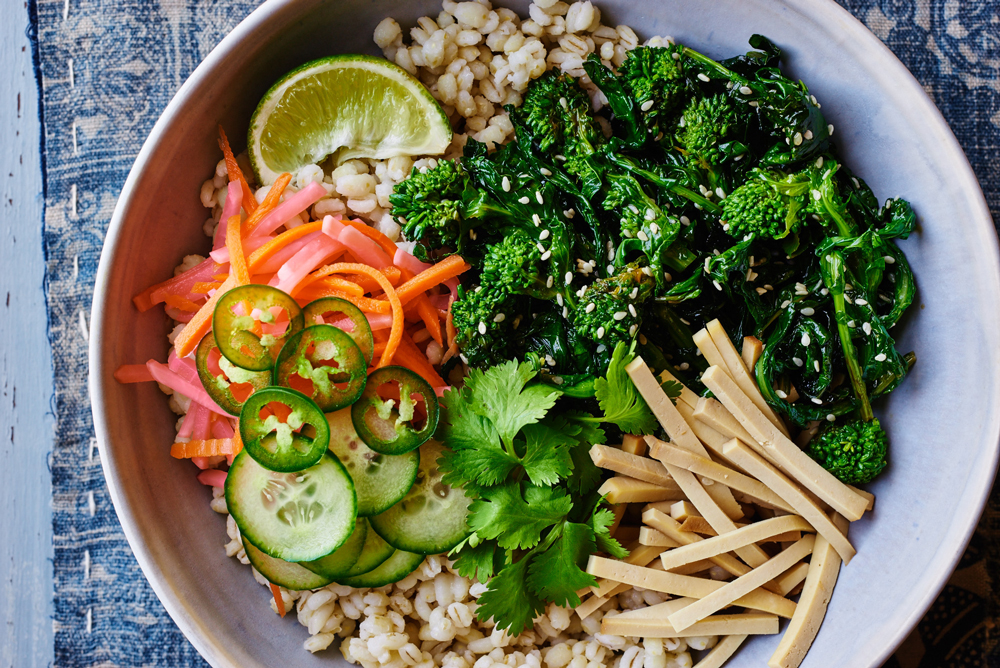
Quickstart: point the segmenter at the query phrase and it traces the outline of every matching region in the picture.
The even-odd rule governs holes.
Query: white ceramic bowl
[[[998,370],[1000,366],[1000,276],[996,234],[977,182],[953,135],[919,85],[883,44],[839,6],[825,0],[714,0],[600,1],[607,23],[632,25],[643,38],[660,33],[720,58],[745,51],[750,33],[763,32],[786,50],[789,71],[805,80],[822,103],[848,165],[869,182],[880,199],[900,195],[914,203],[922,230],[902,245],[914,267],[919,287],[918,302],[899,333],[901,350],[916,350],[919,361],[910,376],[880,409],[892,439],[891,466],[872,488],[878,496],[877,510],[852,528],[851,538],[860,553],[842,572],[822,631],[803,665],[833,668],[878,666],[914,626],[948,577],[975,526],[994,476],[998,450]],[[312,657],[301,648],[307,632],[291,616],[281,621],[268,609],[268,591],[256,584],[245,567],[224,556],[225,521],[209,509],[209,490],[197,483],[191,465],[168,457],[175,419],[155,385],[117,385],[111,374],[119,364],[166,357],[168,322],[159,308],[140,315],[130,297],[167,276],[185,253],[207,251],[198,187],[219,158],[215,126],[221,122],[233,138],[242,136],[258,98],[276,78],[304,61],[332,53],[377,52],[370,37],[377,22],[389,14],[406,23],[440,10],[439,0],[398,3],[385,0],[270,0],[253,13],[208,56],[176,95],[149,136],[125,185],[112,220],[99,267],[93,307],[90,383],[95,421],[106,478],[124,531],[146,576],[173,619],[212,666],[315,666],[343,661],[335,649]],[[778,637],[763,637],[749,642],[731,664],[734,668],[765,665]],[[520,0],[510,5],[524,13],[528,2]]]

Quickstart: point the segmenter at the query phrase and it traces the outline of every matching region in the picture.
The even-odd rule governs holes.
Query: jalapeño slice
[[[266,371],[260,372],[250,371],[234,365],[220,353],[213,334],[210,330],[203,338],[196,351],[196,367],[201,382],[209,396],[221,407],[233,415],[238,416],[246,399],[254,392],[268,386],[271,380],[271,374]]]
[[[253,371],[270,370],[279,351],[286,340],[304,326],[300,308],[292,297],[280,290],[266,285],[253,284],[235,288],[224,294],[217,304],[213,316],[213,329],[220,352],[232,363],[242,368]]]
[[[240,435],[250,456],[262,466],[275,472],[293,472],[302,470],[316,464],[327,450],[330,436],[329,426],[324,414],[310,398],[292,389],[271,386],[257,391],[244,403],[239,422]]]
[[[302,309],[305,327],[317,324],[328,324],[345,331],[355,342],[363,353],[366,364],[371,365],[374,354],[374,342],[372,332],[368,320],[362,311],[349,301],[335,297],[325,297],[312,301]]]
[[[430,438],[436,430],[439,416],[439,406],[433,389],[424,379],[408,369],[397,366],[388,366],[372,371],[361,397],[353,404],[351,411],[354,427],[366,444],[373,450],[382,454],[399,455],[416,449]]]
[[[310,326],[291,336],[282,348],[275,363],[273,378],[274,384],[294,389],[310,397],[323,412],[332,412],[354,403],[365,388],[367,366],[361,351],[349,335],[337,327],[322,324]]]

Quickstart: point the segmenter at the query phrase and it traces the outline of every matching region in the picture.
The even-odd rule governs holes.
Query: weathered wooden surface
[[[0,176],[2,180],[2,212],[0,216],[0,436],[0,460],[6,468],[0,490],[0,668],[46,667],[53,662],[51,485],[47,462],[53,441],[53,422],[51,413],[52,375],[43,288],[44,266],[42,248],[42,184],[39,153],[38,94],[32,64],[32,48],[26,35],[27,13],[22,3],[8,3],[0,27]]]

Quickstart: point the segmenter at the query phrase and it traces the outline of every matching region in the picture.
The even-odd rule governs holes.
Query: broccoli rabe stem
[[[848,324],[845,295],[846,281],[844,273],[844,256],[838,251],[828,251],[821,260],[821,269],[824,282],[832,297],[838,330],[849,375],[855,395],[860,403],[861,418],[866,422],[870,422],[874,417],[853,343],[851,330]]]
[[[698,193],[678,184],[672,180],[664,178],[654,172],[644,169],[633,161],[613,151],[609,151],[604,154],[611,162],[635,175],[639,176],[658,186],[675,193],[702,207],[703,210],[716,214],[721,213],[722,207]]]

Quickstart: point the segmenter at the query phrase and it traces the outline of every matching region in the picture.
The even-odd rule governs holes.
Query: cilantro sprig
[[[628,553],[609,533],[614,517],[596,490],[602,475],[587,455],[591,444],[605,441],[604,422],[640,430],[656,424],[627,376],[622,376],[630,351],[615,351],[619,371],[610,372],[598,396],[605,417],[599,418],[580,412],[552,410],[563,393],[551,385],[537,381],[538,368],[529,362],[510,361],[481,371],[472,369],[463,387],[448,390],[441,399],[446,413],[441,435],[448,449],[438,462],[445,484],[463,489],[474,500],[469,509],[468,524],[472,535],[452,552],[459,573],[488,583],[488,590],[480,597],[477,614],[482,621],[492,617],[499,627],[516,636],[531,625],[549,602],[571,606],[581,603],[576,591],[597,581],[583,569],[590,554],[600,551],[620,558]]]

